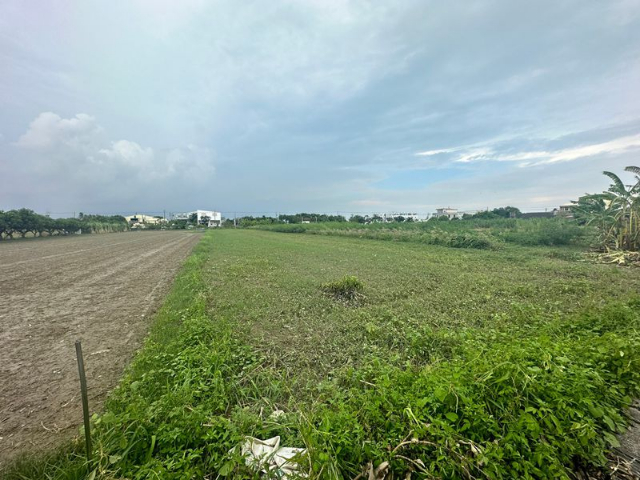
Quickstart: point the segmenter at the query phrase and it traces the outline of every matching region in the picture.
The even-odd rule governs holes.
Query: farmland
[[[82,340],[88,367],[90,401],[95,411],[116,383],[126,365],[146,334],[150,318],[165,295],[177,270],[201,235],[174,232],[144,232],[101,235],[80,235],[3,242],[0,246],[0,441],[0,466],[19,452],[39,450],[58,444],[74,435],[81,418],[81,410],[74,347],[75,339]]]
[[[253,476],[235,449],[247,435],[263,438],[281,435],[283,445],[309,448],[300,468],[314,478],[352,478],[386,461],[397,479],[411,471],[423,477],[560,478],[575,470],[604,467],[605,455],[626,423],[621,411],[638,392],[640,341],[640,280],[635,269],[584,262],[574,246],[531,247],[507,243],[497,248],[457,248],[409,241],[393,242],[332,235],[287,234],[254,230],[222,230],[208,233],[193,251],[156,319],[147,342],[105,405],[105,413],[94,421],[95,460],[87,466],[80,443],[44,461],[22,463],[14,470],[29,478],[78,478],[91,471],[104,478],[185,478],[220,475],[243,478]],[[358,285],[357,297],[340,296],[342,285]]]

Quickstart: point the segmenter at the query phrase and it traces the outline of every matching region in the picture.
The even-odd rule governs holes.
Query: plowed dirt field
[[[0,242],[0,468],[16,454],[50,447],[75,434],[82,420],[82,415],[74,341],[82,340],[89,388],[89,401],[92,412],[98,411],[107,393],[112,389],[147,332],[150,316],[157,309],[182,263],[200,237],[197,233],[174,232],[133,232]]]

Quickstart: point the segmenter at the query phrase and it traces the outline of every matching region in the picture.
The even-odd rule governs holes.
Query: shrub
[[[471,232],[448,232],[441,230],[434,230],[423,236],[423,243],[426,243],[445,246],[455,248],[488,249],[494,248],[492,242],[487,238]]]
[[[572,221],[561,219],[540,219],[536,220],[526,220],[518,221],[515,229],[501,232],[498,235],[506,241],[512,243],[528,246],[545,245],[545,246],[566,245],[577,243],[585,236],[586,231],[576,223]]]
[[[334,299],[350,302],[357,301],[364,298],[362,292],[364,288],[364,284],[355,276],[346,276],[339,280],[323,284],[322,288],[327,294],[331,295]]]

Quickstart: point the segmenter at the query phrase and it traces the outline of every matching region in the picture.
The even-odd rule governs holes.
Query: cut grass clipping
[[[608,453],[627,423],[623,410],[640,392],[640,301],[634,299],[640,289],[640,278],[636,270],[549,258],[550,248],[513,246],[503,250],[472,250],[314,235],[285,235],[263,231],[230,229],[207,233],[186,262],[153,326],[149,339],[104,407],[104,412],[92,420],[94,448],[92,464],[86,466],[81,443],[56,457],[23,462],[0,475],[4,479],[72,480],[95,471],[95,479],[121,479],[260,478],[237,453],[247,436],[265,439],[280,435],[281,445],[308,449],[300,468],[311,479],[368,478],[369,462],[376,468],[388,461],[388,478],[575,479],[579,470],[606,469]],[[318,287],[329,278],[340,278],[345,271],[355,272],[366,287],[367,303],[359,308],[331,308],[334,300],[323,295]],[[566,246],[552,251],[571,253]]]
[[[341,302],[352,305],[361,304],[366,298],[363,293],[364,285],[356,276],[345,276],[341,279],[336,281],[323,284],[322,289],[325,293],[334,299]]]

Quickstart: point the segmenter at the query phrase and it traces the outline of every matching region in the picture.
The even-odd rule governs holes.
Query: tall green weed
[[[284,224],[260,226],[259,229],[283,233],[303,233],[320,235],[341,236],[391,241],[412,242],[445,246],[456,248],[487,249],[497,248],[505,242],[526,246],[537,246],[588,245],[593,235],[591,229],[581,226],[571,220],[555,219],[482,219],[442,222],[374,223],[365,225],[346,222],[338,223],[290,224]]]

